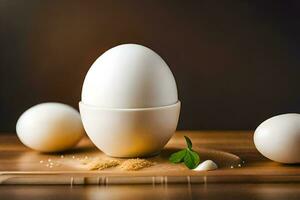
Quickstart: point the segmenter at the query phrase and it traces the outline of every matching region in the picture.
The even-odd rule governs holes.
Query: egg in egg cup
[[[100,56],[94,63],[89,70],[85,78],[82,89],[82,98],[79,105],[82,121],[85,129],[89,137],[96,146],[107,155],[114,157],[141,157],[154,155],[160,152],[170,139],[174,133],[176,129],[179,117],[181,104],[178,98],[176,82],[170,69],[166,63],[157,53],[146,47],[135,44],[123,44],[110,49]]]

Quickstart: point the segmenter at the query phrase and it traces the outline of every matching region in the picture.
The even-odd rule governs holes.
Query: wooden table
[[[194,198],[227,199],[300,199],[300,165],[284,165],[270,161],[259,154],[256,150],[252,141],[253,132],[249,131],[183,131],[177,132],[170,142],[184,146],[184,140],[178,139],[187,134],[192,140],[195,146],[226,151],[237,155],[245,162],[241,168],[218,170],[204,174],[213,181],[197,184],[192,182],[188,184],[169,184],[147,185],[111,185],[101,186],[89,185],[91,186],[64,185],[60,186],[56,185],[49,186],[49,185],[32,186],[24,185],[4,185],[0,186],[0,199],[22,199],[26,198],[35,199],[64,199],[68,198],[79,199],[96,199],[100,198],[109,199],[140,199],[138,198],[149,199],[157,198],[166,199],[189,199]],[[14,134],[2,134],[0,137],[0,165],[17,165],[20,161],[18,156],[13,157],[8,157],[10,152],[14,151],[21,155],[26,154],[29,150],[20,143]]]

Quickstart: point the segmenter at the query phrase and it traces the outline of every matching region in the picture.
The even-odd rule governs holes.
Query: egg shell
[[[144,108],[165,106],[175,104],[178,100],[176,83],[173,74],[164,60],[156,53],[150,49],[141,45],[133,44],[123,44],[110,49],[103,54],[93,63],[86,76],[83,84],[82,93],[82,102],[87,105],[108,108]]]
[[[300,163],[300,114],[291,113],[289,114],[284,114],[273,117],[265,121],[259,125],[255,131],[254,136],[254,143],[258,151],[266,157],[274,161],[282,163]]]
[[[84,131],[80,116],[78,111],[71,107],[67,105],[59,103],[50,103],[43,103],[32,107],[23,113],[18,120],[16,126],[16,131],[19,138],[23,144],[35,150],[43,152],[54,152],[66,150],[72,147],[77,144],[84,134]]]

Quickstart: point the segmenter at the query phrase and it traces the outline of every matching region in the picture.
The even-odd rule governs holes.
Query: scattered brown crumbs
[[[137,159],[129,159],[125,161],[120,165],[121,169],[129,171],[133,171],[148,167],[150,167],[154,165],[154,163],[145,159],[135,158]]]
[[[81,159],[80,162],[82,165],[86,165],[94,161],[92,160],[94,159],[89,158],[91,159]]]
[[[94,159],[92,162],[88,163],[87,164],[89,170],[102,170],[108,168],[115,167],[119,165],[120,165],[120,161],[114,159],[108,160],[103,160],[96,158],[98,159]]]

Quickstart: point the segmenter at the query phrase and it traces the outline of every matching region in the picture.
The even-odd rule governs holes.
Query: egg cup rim
[[[98,110],[121,111],[146,111],[155,110],[168,109],[174,107],[181,106],[181,102],[178,100],[176,103],[164,106],[151,107],[141,108],[119,108],[101,107],[95,106],[86,104],[81,101],[79,102],[79,106],[82,106],[91,109]]]

